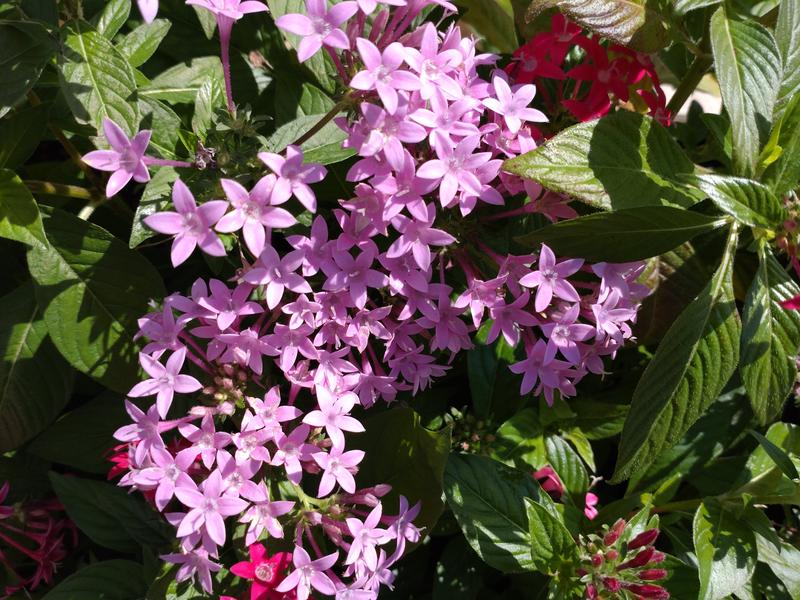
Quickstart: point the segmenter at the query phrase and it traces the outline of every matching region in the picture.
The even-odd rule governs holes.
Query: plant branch
[[[689,70],[679,85],[666,107],[670,114],[675,115],[678,113],[704,76],[711,65],[712,59],[707,56],[698,56],[694,60]]]
[[[96,203],[102,200],[103,196],[94,190],[77,186],[45,181],[29,180],[24,180],[24,183],[33,194],[39,194],[74,198]]]
[[[312,127],[305,133],[292,143],[293,145],[300,146],[311,138],[344,109],[352,103],[353,97],[351,94],[346,94],[341,100]]]

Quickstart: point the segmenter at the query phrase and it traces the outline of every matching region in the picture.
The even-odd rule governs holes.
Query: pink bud
[[[603,577],[602,582],[606,589],[612,592],[618,592],[621,588],[621,584],[619,580],[615,578],[607,577]]]
[[[596,587],[592,583],[588,583],[586,587],[586,598],[589,600],[597,600],[598,596]]]
[[[668,573],[666,569],[648,569],[646,570],[641,570],[638,574],[639,579],[647,581],[651,581],[663,579],[667,577]]]
[[[616,561],[619,556],[619,554],[616,550],[612,549],[608,551],[607,551],[605,556],[607,561],[611,562]]]
[[[599,567],[603,562],[603,556],[602,554],[598,552],[598,553],[593,555],[591,558],[592,563],[594,567]]]
[[[670,598],[669,592],[664,588],[658,585],[642,584],[624,584],[625,589],[637,595],[642,598],[650,598],[658,600],[666,600]]]
[[[622,532],[625,528],[627,524],[624,519],[618,519],[614,524],[610,530],[606,533],[603,539],[604,545],[609,546],[614,544],[619,538]]]
[[[651,529],[641,533],[628,543],[628,550],[632,550],[638,548],[649,545],[654,542],[660,533],[658,529]]]
[[[564,486],[557,474],[550,465],[547,465],[533,473],[533,477],[539,481],[540,485],[545,492],[558,499],[564,492]]]
[[[616,569],[620,571],[630,568],[636,568],[641,567],[649,563],[655,551],[651,546],[642,550],[633,558],[621,564]]]

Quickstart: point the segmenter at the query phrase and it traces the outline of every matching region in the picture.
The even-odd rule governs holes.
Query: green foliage
[[[532,561],[536,569],[552,575],[556,573],[567,563],[573,561],[577,562],[578,555],[577,546],[571,535],[562,522],[545,507],[535,501],[525,498],[530,529]]]
[[[37,246],[48,243],[39,210],[33,197],[19,178],[11,171],[2,168],[0,172],[0,237],[25,243],[31,246]]]
[[[101,598],[105,600],[129,600],[142,597],[147,591],[147,584],[141,564],[128,560],[115,559],[91,564],[71,575],[43,596],[43,600],[74,600],[78,598]]]
[[[55,44],[43,26],[33,22],[11,21],[0,21],[0,81],[4,82],[0,90],[0,116],[6,114],[8,110],[22,100],[33,87],[39,78],[44,68],[55,52]]]

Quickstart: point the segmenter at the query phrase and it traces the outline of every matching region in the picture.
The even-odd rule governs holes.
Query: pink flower
[[[131,397],[139,397],[157,395],[156,403],[160,417],[165,418],[172,402],[174,393],[189,393],[202,389],[202,385],[195,377],[180,374],[186,355],[186,348],[181,348],[170,356],[165,365],[163,365],[150,355],[140,354],[140,362],[145,372],[152,377],[135,385],[127,395]]]
[[[229,328],[239,317],[252,315],[264,312],[262,307],[259,303],[247,300],[254,289],[249,284],[241,284],[232,290],[222,282],[213,278],[209,283],[211,295],[199,298],[196,304],[209,312],[208,317],[216,320],[217,326],[221,332]]]
[[[178,528],[177,537],[184,537],[204,528],[213,542],[219,545],[225,544],[226,534],[223,518],[240,513],[248,506],[247,502],[237,497],[229,495],[223,495],[223,482],[219,471],[214,471],[203,483],[201,489],[194,485],[178,485],[175,489],[175,494],[180,502],[191,509],[183,518]]]
[[[311,411],[303,418],[303,423],[316,427],[324,427],[333,444],[334,448],[344,448],[344,431],[353,432],[364,432],[364,427],[358,420],[348,415],[358,401],[358,397],[352,392],[343,393],[337,397],[324,386],[317,386],[316,390],[317,396],[318,410]]]
[[[281,405],[280,390],[279,386],[275,386],[264,394],[263,400],[251,397],[247,397],[247,401],[249,405],[262,427],[274,436],[282,432],[281,423],[295,419],[302,414],[300,410],[293,406],[285,405]]]
[[[147,23],[151,23],[156,17],[159,6],[159,0],[137,0],[138,7],[143,19]]]
[[[397,90],[414,90],[420,87],[419,78],[411,72],[400,70],[400,66],[404,62],[405,50],[399,42],[390,43],[382,52],[369,40],[360,37],[356,41],[357,48],[366,69],[357,73],[350,82],[352,88],[365,91],[376,90],[388,114],[394,114],[398,107],[398,99]]]
[[[577,342],[582,342],[593,336],[595,330],[593,326],[576,322],[579,315],[580,304],[573,304],[557,321],[542,325],[542,332],[549,337],[547,348],[547,355],[551,360],[560,349],[562,355],[573,364],[579,364],[581,360],[581,352]]]
[[[568,282],[566,278],[576,273],[585,262],[581,259],[569,259],[556,263],[555,256],[550,248],[542,243],[538,264],[538,270],[522,277],[519,281],[520,285],[531,288],[538,288],[535,299],[535,310],[540,313],[548,307],[554,295],[564,300],[572,302],[580,302],[580,297],[574,287]]]
[[[242,18],[245,14],[268,11],[268,7],[263,3],[258,1],[252,0],[186,0],[186,4],[193,5],[203,8],[209,11],[219,19],[228,19],[232,21],[236,21]]]
[[[288,436],[283,434],[279,435],[275,441],[277,448],[270,463],[274,466],[283,465],[289,481],[297,485],[301,481],[303,471],[301,461],[311,460],[311,454],[317,448],[310,444],[306,443],[310,430],[308,425],[303,424],[294,429]]]
[[[242,488],[241,495],[253,503],[241,517],[240,522],[249,524],[245,540],[247,544],[251,544],[261,537],[265,529],[273,538],[280,538],[284,536],[283,528],[277,518],[290,512],[296,503],[289,501],[271,501],[265,484],[263,480],[257,485],[250,483]]]
[[[278,552],[269,557],[263,544],[250,543],[248,549],[250,560],[237,563],[231,566],[230,571],[239,577],[252,581],[250,592],[250,600],[271,600],[279,595],[273,591],[282,582],[286,575],[286,571],[291,563],[291,554],[287,552]]]
[[[260,179],[249,194],[246,189],[237,182],[229,179],[224,179],[220,182],[234,210],[222,217],[216,225],[216,231],[228,233],[242,229],[245,242],[249,250],[256,256],[260,255],[265,245],[267,228],[289,228],[298,221],[286,210],[270,205],[272,191],[275,185],[276,177],[270,174]]]
[[[324,573],[335,564],[338,557],[338,551],[313,561],[305,550],[299,546],[295,546],[293,553],[293,564],[295,568],[275,589],[279,592],[285,593],[295,589],[297,600],[305,600],[309,598],[311,587],[326,595],[332,595],[336,594],[336,588],[332,580]]]
[[[169,563],[181,565],[178,570],[175,577],[178,582],[184,581],[188,579],[194,581],[195,575],[199,575],[200,585],[206,592],[211,593],[213,587],[212,582],[211,572],[218,572],[222,567],[209,559],[209,553],[201,547],[190,552],[174,553],[161,556],[161,559]]]
[[[589,520],[593,520],[599,513],[596,507],[600,499],[593,493],[589,492],[585,496],[585,503],[584,514]]]
[[[151,137],[151,131],[144,130],[136,134],[133,138],[129,139],[123,130],[111,119],[106,118],[102,121],[105,137],[111,147],[111,150],[97,150],[90,152],[82,157],[83,162],[96,169],[113,172],[107,183],[106,196],[111,197],[118,193],[132,178],[138,182],[146,182],[150,180],[150,175],[143,157]]]
[[[552,497],[557,500],[564,494],[565,489],[563,484],[553,468],[550,465],[546,465],[533,473],[533,477],[538,481],[543,491],[547,492]]]
[[[303,37],[298,48],[298,60],[303,63],[310,58],[320,50],[323,45],[332,48],[349,49],[350,45],[347,35],[338,27],[358,11],[358,5],[352,1],[340,2],[328,9],[326,0],[306,0],[306,7],[307,15],[297,14],[289,14],[279,17],[276,21],[276,25],[280,28]]]
[[[286,288],[297,293],[310,293],[312,289],[305,279],[295,272],[302,262],[302,255],[296,251],[291,252],[281,258],[271,245],[266,245],[263,250],[253,268],[244,275],[245,281],[254,284],[266,286],[266,292],[267,306],[271,309],[276,308],[279,304]]]
[[[322,289],[333,291],[347,290],[354,306],[358,308],[364,308],[367,300],[367,288],[381,288],[386,285],[387,279],[385,274],[372,268],[374,262],[377,255],[377,248],[371,241],[362,246],[363,250],[355,259],[349,251],[333,251],[331,260],[326,270],[329,276]]]
[[[217,456],[217,450],[223,448],[229,444],[231,440],[230,434],[216,431],[212,414],[206,414],[202,419],[200,428],[190,423],[184,423],[179,428],[181,435],[191,442],[192,446],[180,451],[179,455],[186,455],[194,461],[199,455],[206,469],[211,469]]]
[[[134,423],[120,427],[115,431],[114,438],[122,442],[135,443],[134,459],[137,464],[143,464],[148,455],[156,449],[164,449],[165,446],[160,434],[173,426],[168,423],[161,423],[158,414],[158,407],[154,405],[145,413],[129,400],[125,400],[126,411]]]
[[[164,449],[154,448],[151,452],[151,457],[153,461],[153,466],[145,468],[135,474],[132,481],[146,489],[155,489],[155,504],[159,511],[163,511],[174,495],[176,486],[193,486],[192,480],[186,472],[193,462],[193,457],[186,455],[174,457]]]
[[[376,547],[387,533],[385,529],[381,529],[376,526],[380,523],[382,511],[382,505],[378,503],[363,522],[356,518],[346,518],[347,526],[353,538],[345,563],[349,565],[361,559],[368,568],[373,571],[376,569],[378,561]]]
[[[514,92],[504,77],[496,73],[493,78],[493,86],[496,97],[485,98],[482,103],[492,111],[503,116],[505,124],[512,133],[517,133],[522,126],[523,122],[547,122],[547,118],[541,111],[528,107],[536,92],[536,87],[532,84],[519,86]]]
[[[316,212],[316,197],[308,184],[322,181],[328,171],[320,164],[303,164],[303,151],[298,147],[290,144],[286,149],[286,158],[274,153],[262,152],[257,155],[278,177],[272,189],[272,204],[280,204],[286,201],[293,195],[311,212]],[[350,2],[343,2],[336,5],[338,7]]]
[[[446,246],[455,242],[456,238],[443,230],[432,227],[437,211],[432,203],[424,206],[423,212],[424,218],[409,218],[399,214],[392,221],[392,225],[402,234],[391,245],[385,254],[389,258],[399,258],[405,255],[410,251],[416,264],[425,271],[430,267],[431,259],[430,246]]]
[[[337,482],[343,490],[349,493],[355,493],[355,481],[353,475],[357,465],[363,460],[365,453],[360,450],[353,450],[345,452],[341,449],[334,446],[329,453],[321,452],[312,455],[313,459],[323,468],[323,472],[319,487],[318,495],[320,498],[328,495],[333,489]]]
[[[175,236],[172,246],[171,257],[173,266],[179,266],[190,256],[198,245],[204,253],[214,256],[224,256],[226,252],[221,240],[211,229],[227,210],[228,202],[220,200],[208,201],[198,207],[190,190],[179,178],[173,186],[172,199],[177,212],[157,212],[143,219],[146,225],[157,232]]]

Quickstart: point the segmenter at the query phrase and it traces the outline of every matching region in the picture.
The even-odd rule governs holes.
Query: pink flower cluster
[[[55,499],[28,501],[17,506],[5,505],[10,489],[10,483],[6,481],[0,487],[0,562],[12,577],[13,582],[6,585],[4,591],[0,589],[0,599],[16,597],[34,590],[41,584],[52,585],[57,566],[67,557],[69,550],[77,546],[77,531],[73,523],[63,515],[63,506]]]
[[[506,72],[520,83],[538,83],[545,94],[545,104],[554,115],[562,105],[578,121],[586,121],[606,115],[616,104],[630,104],[635,110],[647,113],[663,124],[669,125],[671,117],[666,108],[666,97],[660,86],[660,80],[650,56],[617,44],[606,44],[595,36],[589,36],[577,25],[568,21],[561,13],[552,16],[551,30],[538,34],[514,52],[514,61],[507,66]],[[568,56],[577,46],[582,50],[579,64],[567,68]],[[548,88],[555,92],[547,94]],[[540,85],[546,82],[553,85]]]
[[[417,393],[446,372],[458,352],[473,347],[472,335],[485,324],[488,344],[501,338],[521,355],[510,369],[521,376],[521,394],[571,396],[585,375],[604,372],[603,356],[612,356],[632,336],[631,325],[647,288],[636,281],[644,265],[586,264],[579,258],[559,260],[547,246],[523,255],[498,254],[481,238],[483,225],[538,212],[551,220],[575,216],[566,199],[501,171],[502,161],[535,148],[544,114],[530,106],[537,87],[516,81],[454,26],[442,34],[431,24],[408,30],[428,0],[339,2],[330,9],[324,0],[308,0],[305,14],[279,17],[278,26],[301,36],[300,59],[307,59],[323,48],[339,70],[359,117],[337,119],[357,157],[347,176],[355,192],[329,214],[318,214],[309,228],[302,228],[293,214],[318,210],[313,186],[327,175],[324,166],[304,163],[302,149],[291,145],[281,154],[258,154],[268,171],[249,189],[231,178],[220,181],[226,198],[198,203],[181,179],[173,186],[173,210],[152,214],[144,222],[155,231],[173,236],[172,261],[177,267],[197,249],[216,257],[226,254],[221,237],[241,232],[242,267],[230,282],[197,280],[188,295],[174,294],[139,322],[145,340],[140,362],[148,377],[130,390],[130,398],[155,397],[155,404],[145,411],[128,401],[132,424],[119,429],[115,437],[128,445],[127,471],[120,484],[144,491],[176,530],[180,550],[163,558],[179,565],[177,579],[197,578],[210,591],[222,545],[231,538],[225,520],[243,523],[251,560],[232,567],[253,583],[253,598],[308,597],[312,593],[347,598],[375,598],[381,585],[392,585],[391,566],[421,534],[413,522],[420,509],[401,496],[398,515],[384,514],[385,484],[359,489],[355,478],[365,453],[348,448],[347,437],[365,430],[357,415],[380,400],[391,404],[403,392]],[[293,537],[294,552],[267,557],[261,539]],[[117,161],[135,176],[145,149],[135,148],[136,161]],[[126,137],[113,152],[127,153]]]

